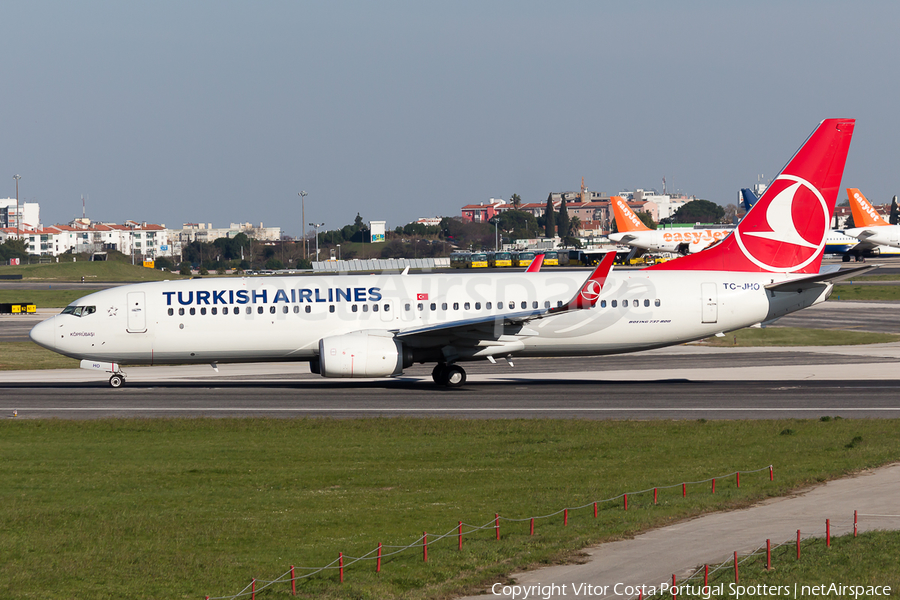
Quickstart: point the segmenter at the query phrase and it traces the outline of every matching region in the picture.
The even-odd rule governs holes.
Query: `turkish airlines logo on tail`
[[[790,175],[782,174],[770,187],[762,198],[739,225],[735,233],[737,243],[746,258],[761,268],[772,271],[791,272],[801,270],[815,260],[825,246],[826,234],[830,227],[830,215],[825,201],[819,190],[802,178]]]
[[[581,297],[588,302],[592,304],[596,303],[597,299],[600,297],[602,288],[601,284],[595,280],[589,280],[583,287],[581,291]]]

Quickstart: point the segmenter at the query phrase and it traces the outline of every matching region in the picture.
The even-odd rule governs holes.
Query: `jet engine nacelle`
[[[350,378],[355,377],[383,377],[402,374],[403,368],[412,365],[411,353],[387,331],[364,331],[323,338],[319,343],[319,372],[324,377]]]

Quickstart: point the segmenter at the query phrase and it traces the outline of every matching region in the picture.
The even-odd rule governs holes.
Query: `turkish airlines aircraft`
[[[455,386],[465,383],[464,361],[501,358],[616,354],[674,345],[767,321],[827,300],[834,281],[869,267],[820,274],[819,268],[855,121],[830,119],[822,122],[731,236],[713,248],[639,271],[611,273],[614,252],[607,254],[590,276],[580,272],[396,274],[202,279],[144,283],[100,291],[80,299],[32,329],[30,336],[39,345],[82,360],[82,367],[110,372],[113,388],[125,382],[119,364],[296,361],[308,362],[312,371],[327,377],[386,377],[399,375],[413,363],[434,363],[433,380],[440,385]]]
[[[900,225],[892,225],[883,219],[860,191],[855,188],[847,188],[855,228],[843,230],[846,235],[856,238],[869,247],[875,247],[879,245],[900,248]]]
[[[685,228],[654,230],[648,228],[630,208],[624,198],[618,196],[614,196],[610,198],[618,232],[609,234],[609,239],[618,243],[623,243],[643,251],[654,251],[687,254],[698,252],[714,243],[723,239],[729,234],[732,228],[712,229],[689,229]]]

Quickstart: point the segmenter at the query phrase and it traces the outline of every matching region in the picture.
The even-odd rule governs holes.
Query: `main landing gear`
[[[108,381],[110,386],[115,389],[122,387],[125,383],[125,373],[117,369],[111,376]]]
[[[457,387],[463,385],[466,381],[466,373],[464,369],[458,365],[454,364],[438,363],[433,370],[432,377],[436,384],[448,387]]]

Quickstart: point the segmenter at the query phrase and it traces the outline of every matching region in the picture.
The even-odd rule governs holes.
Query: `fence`
[[[501,521],[514,523],[529,522],[529,535],[534,535],[536,521],[562,516],[564,526],[568,526],[569,512],[593,508],[593,518],[598,517],[598,507],[602,504],[622,501],[623,509],[628,511],[628,498],[653,492],[653,504],[657,504],[660,490],[681,488],[683,498],[688,495],[688,486],[710,484],[711,493],[715,494],[715,481],[733,477],[739,489],[741,484],[741,474],[749,475],[768,471],[770,481],[774,481],[774,469],[772,464],[758,469],[746,471],[738,471],[697,481],[684,482],[622,493],[616,496],[572,507],[564,507],[550,514],[520,518],[503,517],[497,513],[488,521],[477,526],[460,521],[451,529],[429,539],[427,531],[411,543],[403,545],[384,545],[380,543],[362,556],[348,556],[339,551],[337,558],[322,566],[310,567],[296,567],[292,565],[289,570],[272,580],[254,579],[242,590],[232,595],[215,597],[206,596],[206,600],[229,600],[248,597],[254,600],[256,592],[282,584],[290,584],[292,594],[296,594],[296,583],[323,572],[337,571],[338,581],[343,582],[346,569],[358,563],[375,563],[376,573],[382,570],[382,559],[398,555],[411,550],[422,551],[423,562],[428,562],[428,546],[449,538],[456,538],[458,550],[462,550],[464,537],[479,532],[493,529],[496,541],[501,539]],[[297,570],[303,574],[297,575]]]

